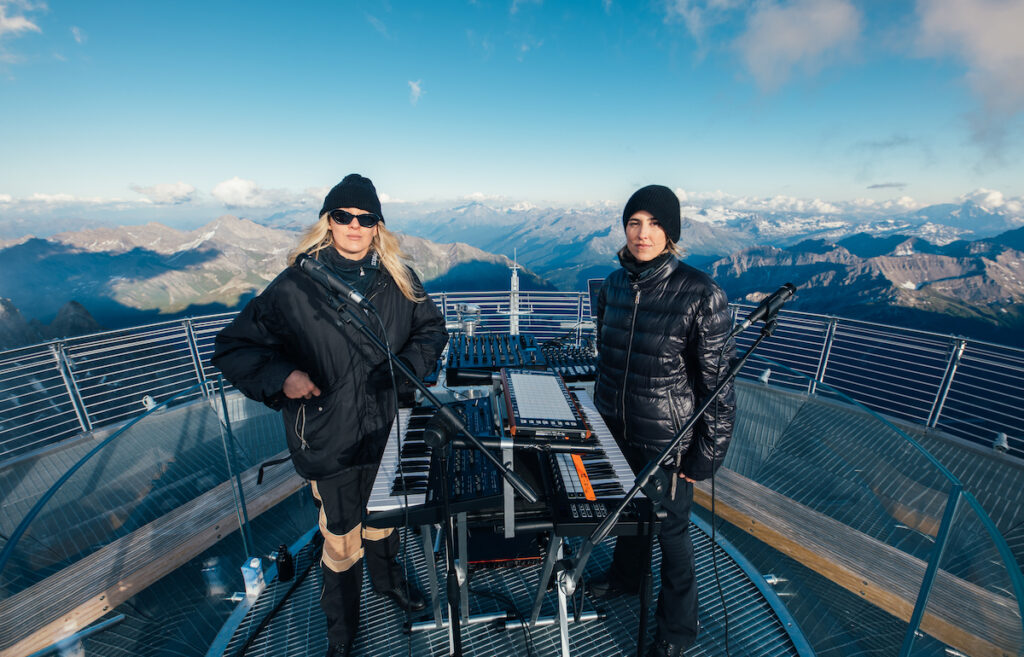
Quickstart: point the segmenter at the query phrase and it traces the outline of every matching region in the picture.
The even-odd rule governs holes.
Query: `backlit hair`
[[[386,229],[383,222],[378,222],[377,231],[369,248],[377,253],[382,264],[395,282],[402,294],[411,301],[423,302],[427,297],[418,293],[414,287],[411,271],[404,261],[410,259],[400,248],[397,238]],[[318,221],[309,228],[300,240],[298,246],[288,255],[288,264],[292,265],[300,254],[307,253],[313,257],[326,248],[333,248],[333,236],[330,230],[330,219],[328,213],[323,213]]]

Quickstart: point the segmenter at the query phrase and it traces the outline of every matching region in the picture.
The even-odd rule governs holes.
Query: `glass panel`
[[[737,384],[738,411],[734,436],[724,466],[717,511],[734,525],[721,522],[724,534],[763,571],[779,577],[785,601],[818,655],[852,655],[899,654],[954,483],[948,472],[896,427],[839,392],[821,384],[809,395],[809,380],[783,365],[754,355],[744,368],[753,374]],[[748,500],[753,510],[736,515],[734,506]],[[765,384],[756,375],[766,370],[773,372]]]
[[[1021,623],[1021,602],[1018,596],[1022,590],[1021,573],[1000,549],[1001,539],[973,497],[966,493],[957,506],[934,581],[929,591],[920,631],[916,636],[911,655],[1018,655],[1024,653],[1024,635]],[[936,645],[941,647],[944,653],[934,649]]]
[[[158,409],[122,431],[73,473],[45,504],[14,548],[0,578],[0,586],[5,597],[23,590],[228,480],[221,421],[209,401],[201,401],[169,409]],[[263,406],[240,398],[234,402],[232,426],[241,470],[249,468],[285,449],[280,416]],[[49,453],[37,459],[25,461],[5,472],[5,512],[11,501],[22,500],[16,525],[32,506],[69,467],[54,470],[55,461]]]

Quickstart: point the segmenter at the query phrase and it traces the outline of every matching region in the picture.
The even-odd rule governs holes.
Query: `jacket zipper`
[[[622,414],[623,430],[623,439],[627,441],[626,402],[626,386],[627,382],[635,329],[635,322],[641,295],[639,285],[634,283],[632,286],[635,292],[634,302],[631,320],[629,339],[625,364],[623,380],[623,387],[620,394]]]

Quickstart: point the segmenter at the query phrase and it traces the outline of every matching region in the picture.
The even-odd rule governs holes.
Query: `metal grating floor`
[[[722,591],[719,596],[709,537],[696,523],[690,527],[696,555],[702,631],[696,644],[685,654],[689,657],[728,655],[782,656],[799,654],[790,632],[802,643],[798,627],[784,625],[747,573],[720,546],[716,549],[718,577]],[[269,615],[292,583],[271,582],[240,621],[235,617],[236,628],[224,627],[233,633],[224,648],[215,642],[208,654],[254,657],[322,655],[326,652],[325,622],[319,607],[320,579],[319,566],[314,564],[302,581],[273,615]],[[405,613],[370,589],[368,578],[364,578],[360,628],[355,647],[355,655],[372,656],[413,655],[448,655],[449,649],[447,629],[404,632]],[[622,597],[599,603],[606,615],[605,619],[569,625],[571,655],[583,657],[635,654],[640,609],[637,597]],[[510,617],[530,615],[541,571],[540,565],[472,570],[470,582],[470,615],[507,611]],[[558,625],[504,629],[488,623],[462,624],[463,653],[483,657],[523,657],[560,654]],[[405,543],[415,580],[427,591],[427,571],[419,536],[407,530]],[[587,567],[588,574],[600,573],[610,564],[612,539],[595,548]],[[307,545],[297,556],[296,574],[299,578],[310,562],[311,546]],[[541,616],[555,614],[555,594],[547,594]],[[656,547],[654,558],[656,598],[661,555]],[[411,621],[433,620],[429,608],[412,616]],[[723,597],[728,611],[728,649],[722,607]],[[583,599],[584,612],[595,609],[589,596]],[[649,624],[653,627],[653,604]]]

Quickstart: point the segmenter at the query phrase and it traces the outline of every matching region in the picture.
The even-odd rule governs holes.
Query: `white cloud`
[[[8,204],[13,202],[13,198],[11,195],[7,194],[0,194],[0,203]]]
[[[49,204],[59,204],[76,202],[78,199],[72,195],[64,193],[51,194],[35,193],[28,198],[28,200],[40,203]]]
[[[773,197],[760,199],[740,199],[737,203],[742,205],[744,209],[774,212],[817,213],[826,214],[836,214],[841,211],[837,206],[819,199],[802,199],[781,195],[777,195]]]
[[[191,202],[197,189],[193,186],[180,181],[175,183],[163,183],[146,187],[135,185],[129,187],[134,191],[144,196],[154,204],[163,205],[176,205]]]
[[[0,37],[9,34],[17,34],[28,31],[41,32],[37,24],[20,12],[28,12],[47,9],[45,4],[29,2],[24,0],[0,0]],[[9,11],[17,15],[8,15]]]
[[[923,207],[923,204],[908,196],[902,196],[892,201],[888,201],[882,204],[882,207],[886,209],[911,210],[917,209]]]
[[[81,197],[66,193],[33,193],[32,195],[18,199],[12,199],[12,203],[30,207],[35,206],[48,206],[46,207],[79,205],[86,206],[98,206],[112,204],[125,204],[124,198]]]
[[[240,208],[293,207],[305,207],[309,206],[308,190],[302,194],[297,194],[283,190],[264,189],[258,186],[254,181],[242,179],[236,176],[228,180],[222,181],[215,186],[210,194],[227,207]]]
[[[702,48],[707,34],[713,27],[726,21],[733,10],[749,5],[749,0],[667,0],[666,5],[666,21],[682,20],[698,45]]]
[[[41,29],[34,20],[28,17],[26,13],[46,9],[46,5],[28,0],[0,0],[0,66],[18,63],[22,61],[22,57],[6,48],[5,43],[26,33],[31,32],[41,33]]]
[[[861,15],[849,0],[795,0],[785,5],[769,2],[757,5],[748,22],[747,31],[736,40],[735,44],[748,70],[762,89],[772,90],[783,84],[797,67],[813,74],[829,61],[849,54],[861,31]]]
[[[971,201],[987,211],[1001,210],[1001,211],[1012,214],[1020,214],[1024,208],[1024,199],[1020,198],[1006,198],[1002,192],[984,188],[980,188],[961,196],[958,200],[961,202]]]
[[[409,80],[408,83],[410,90],[410,103],[415,106],[422,95],[424,93],[422,89],[422,80],[413,81]]]
[[[385,37],[389,37],[386,25],[379,19],[371,14],[365,13],[364,15],[366,19],[376,31]]]
[[[937,55],[951,54],[960,57],[968,68],[965,80],[982,101],[982,111],[973,118],[974,138],[998,150],[1005,136],[1007,119],[1024,111],[1024,39],[1021,35],[1021,27],[1024,23],[1024,3],[1017,1],[995,0],[918,0],[917,10],[920,20],[919,47],[924,54]]]
[[[87,38],[84,32],[80,28],[76,26],[72,26],[71,29],[72,35],[75,41],[79,44],[84,44]]]
[[[212,189],[212,195],[228,207],[259,207],[267,204],[263,196],[264,192],[257,185],[254,181],[241,179],[237,176],[219,183]]]

